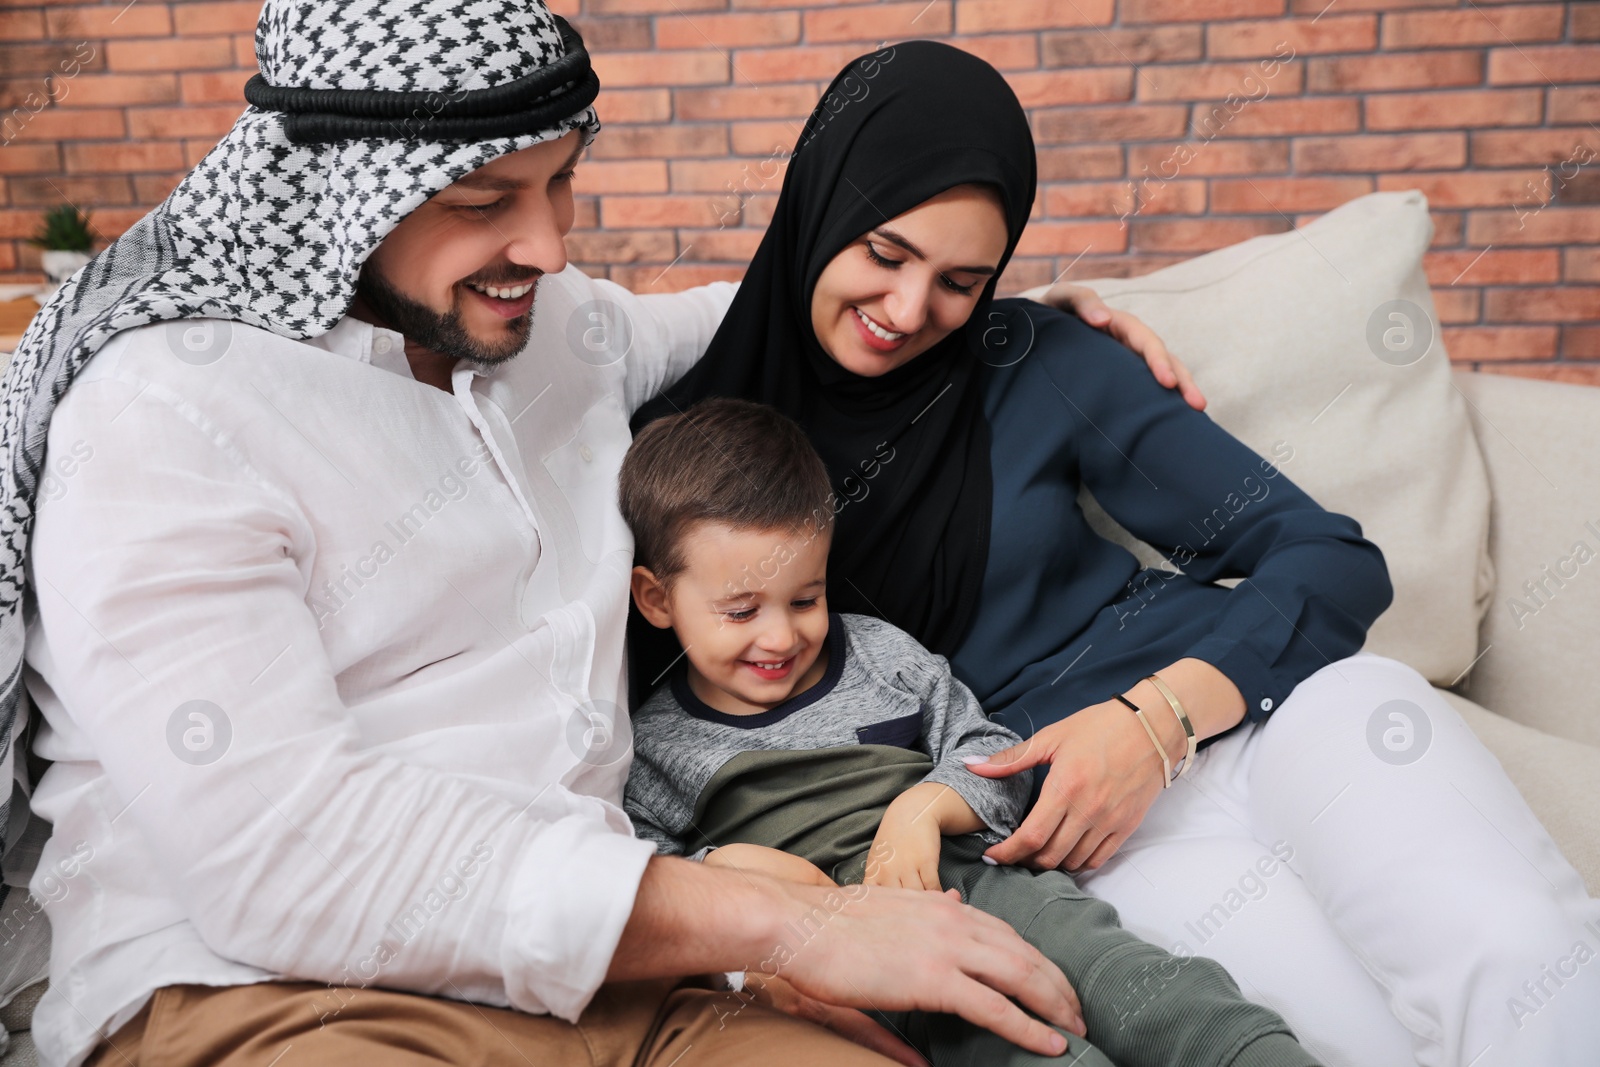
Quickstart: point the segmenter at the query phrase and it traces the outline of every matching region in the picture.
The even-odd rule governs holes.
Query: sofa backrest
[[[1492,601],[1481,628],[1481,656],[1465,680],[1463,695],[1492,711],[1555,735],[1600,745],[1600,442],[1600,389],[1499,375],[1458,372],[1455,377],[1466,400],[1487,466],[1492,492],[1490,544],[1496,578]]]

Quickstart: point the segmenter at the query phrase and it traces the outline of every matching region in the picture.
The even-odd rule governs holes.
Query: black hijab
[[[811,325],[811,296],[821,271],[842,249],[878,225],[957,185],[983,182],[999,193],[1009,232],[1001,270],[1016,247],[1035,197],[1035,151],[1025,112],[1004,78],[984,60],[946,44],[914,40],[857,58],[836,76],[804,127],[789,163],[772,221],[705,356],[674,386],[639,409],[632,430],[712,396],[732,396],[772,404],[802,425],[827,465],[838,499],[827,590],[830,610],[868,614],[893,622],[937,653],[952,655],[972,623],[987,559],[992,503],[989,428],[982,409],[979,349],[999,272],[985,284],[967,326],[889,373],[867,378],[844,369],[821,348]],[[671,633],[651,627],[635,610],[629,624],[635,706],[681,651]]]

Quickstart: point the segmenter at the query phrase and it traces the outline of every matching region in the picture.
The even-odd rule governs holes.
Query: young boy
[[[674,630],[685,653],[632,719],[634,755],[623,803],[638,833],[666,853],[802,881],[931,889],[957,887],[965,901],[1010,923],[1064,971],[1080,997],[1089,1041],[1063,1031],[1069,1046],[1061,1058],[1040,1057],[954,1015],[917,1012],[877,1013],[937,1066],[1033,1064],[1315,1067],[1278,1014],[1245,1000],[1222,966],[1206,958],[1174,956],[1121,930],[1112,907],[1080,891],[1065,873],[994,865],[981,853],[1010,833],[1025,815],[1027,776],[987,779],[964,768],[1022,739],[984,714],[970,690],[952,677],[946,661],[891,624],[868,616],[828,612],[825,585],[835,499],[825,467],[799,426],[769,406],[718,397],[649,424],[635,440],[620,470],[620,505],[637,543],[631,590],[647,621]]]

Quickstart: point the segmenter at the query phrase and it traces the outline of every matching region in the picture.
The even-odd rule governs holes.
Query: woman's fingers
[[[1061,762],[1052,760],[1038,799],[1019,827],[1008,838],[986,850],[985,854],[1000,864],[1028,864],[1056,842],[1060,845],[1060,859],[1081,836],[1088,821],[1080,814],[1075,815],[1071,801],[1073,789],[1068,783],[1068,772]],[[1037,733],[1033,740],[1040,740]]]
[[[1092,837],[1098,840],[1100,833],[1089,814],[1069,801],[1066,814],[1046,843],[1038,849],[1028,861],[1030,865],[1040,870],[1051,870],[1061,868],[1063,861],[1088,838]]]
[[[1100,868],[1115,853],[1126,838],[1125,834],[1113,833],[1107,836],[1083,864],[1081,869],[1095,870]]]
[[[981,774],[985,777],[1007,777],[1027,769],[1043,760],[1037,745],[1023,741],[999,752],[990,753],[988,759],[966,764],[966,769],[974,774]]]
[[[1048,788],[1016,831],[1003,841],[986,850],[986,854],[1000,864],[1029,864],[1046,849],[1072,816],[1063,798],[1048,799]],[[1080,825],[1073,840],[1083,832]]]
[[[1064,871],[1072,871],[1080,869],[1085,861],[1096,852],[1111,835],[1091,825],[1065,854],[1063,860],[1055,866]]]
[[[968,770],[988,778],[1007,777],[1049,760],[1053,749],[1042,731],[1035,735],[1007,748],[992,753],[986,760],[965,764]]]

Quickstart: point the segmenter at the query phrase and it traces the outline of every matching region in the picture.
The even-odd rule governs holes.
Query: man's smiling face
[[[583,131],[575,129],[562,137],[497,158],[439,192],[400,222],[366,260],[357,285],[357,300],[378,322],[405,335],[409,347],[417,345],[446,357],[493,365],[511,358],[527,343],[538,280],[542,274],[561,272],[567,263],[564,238],[574,221],[572,172],[583,147]]]

